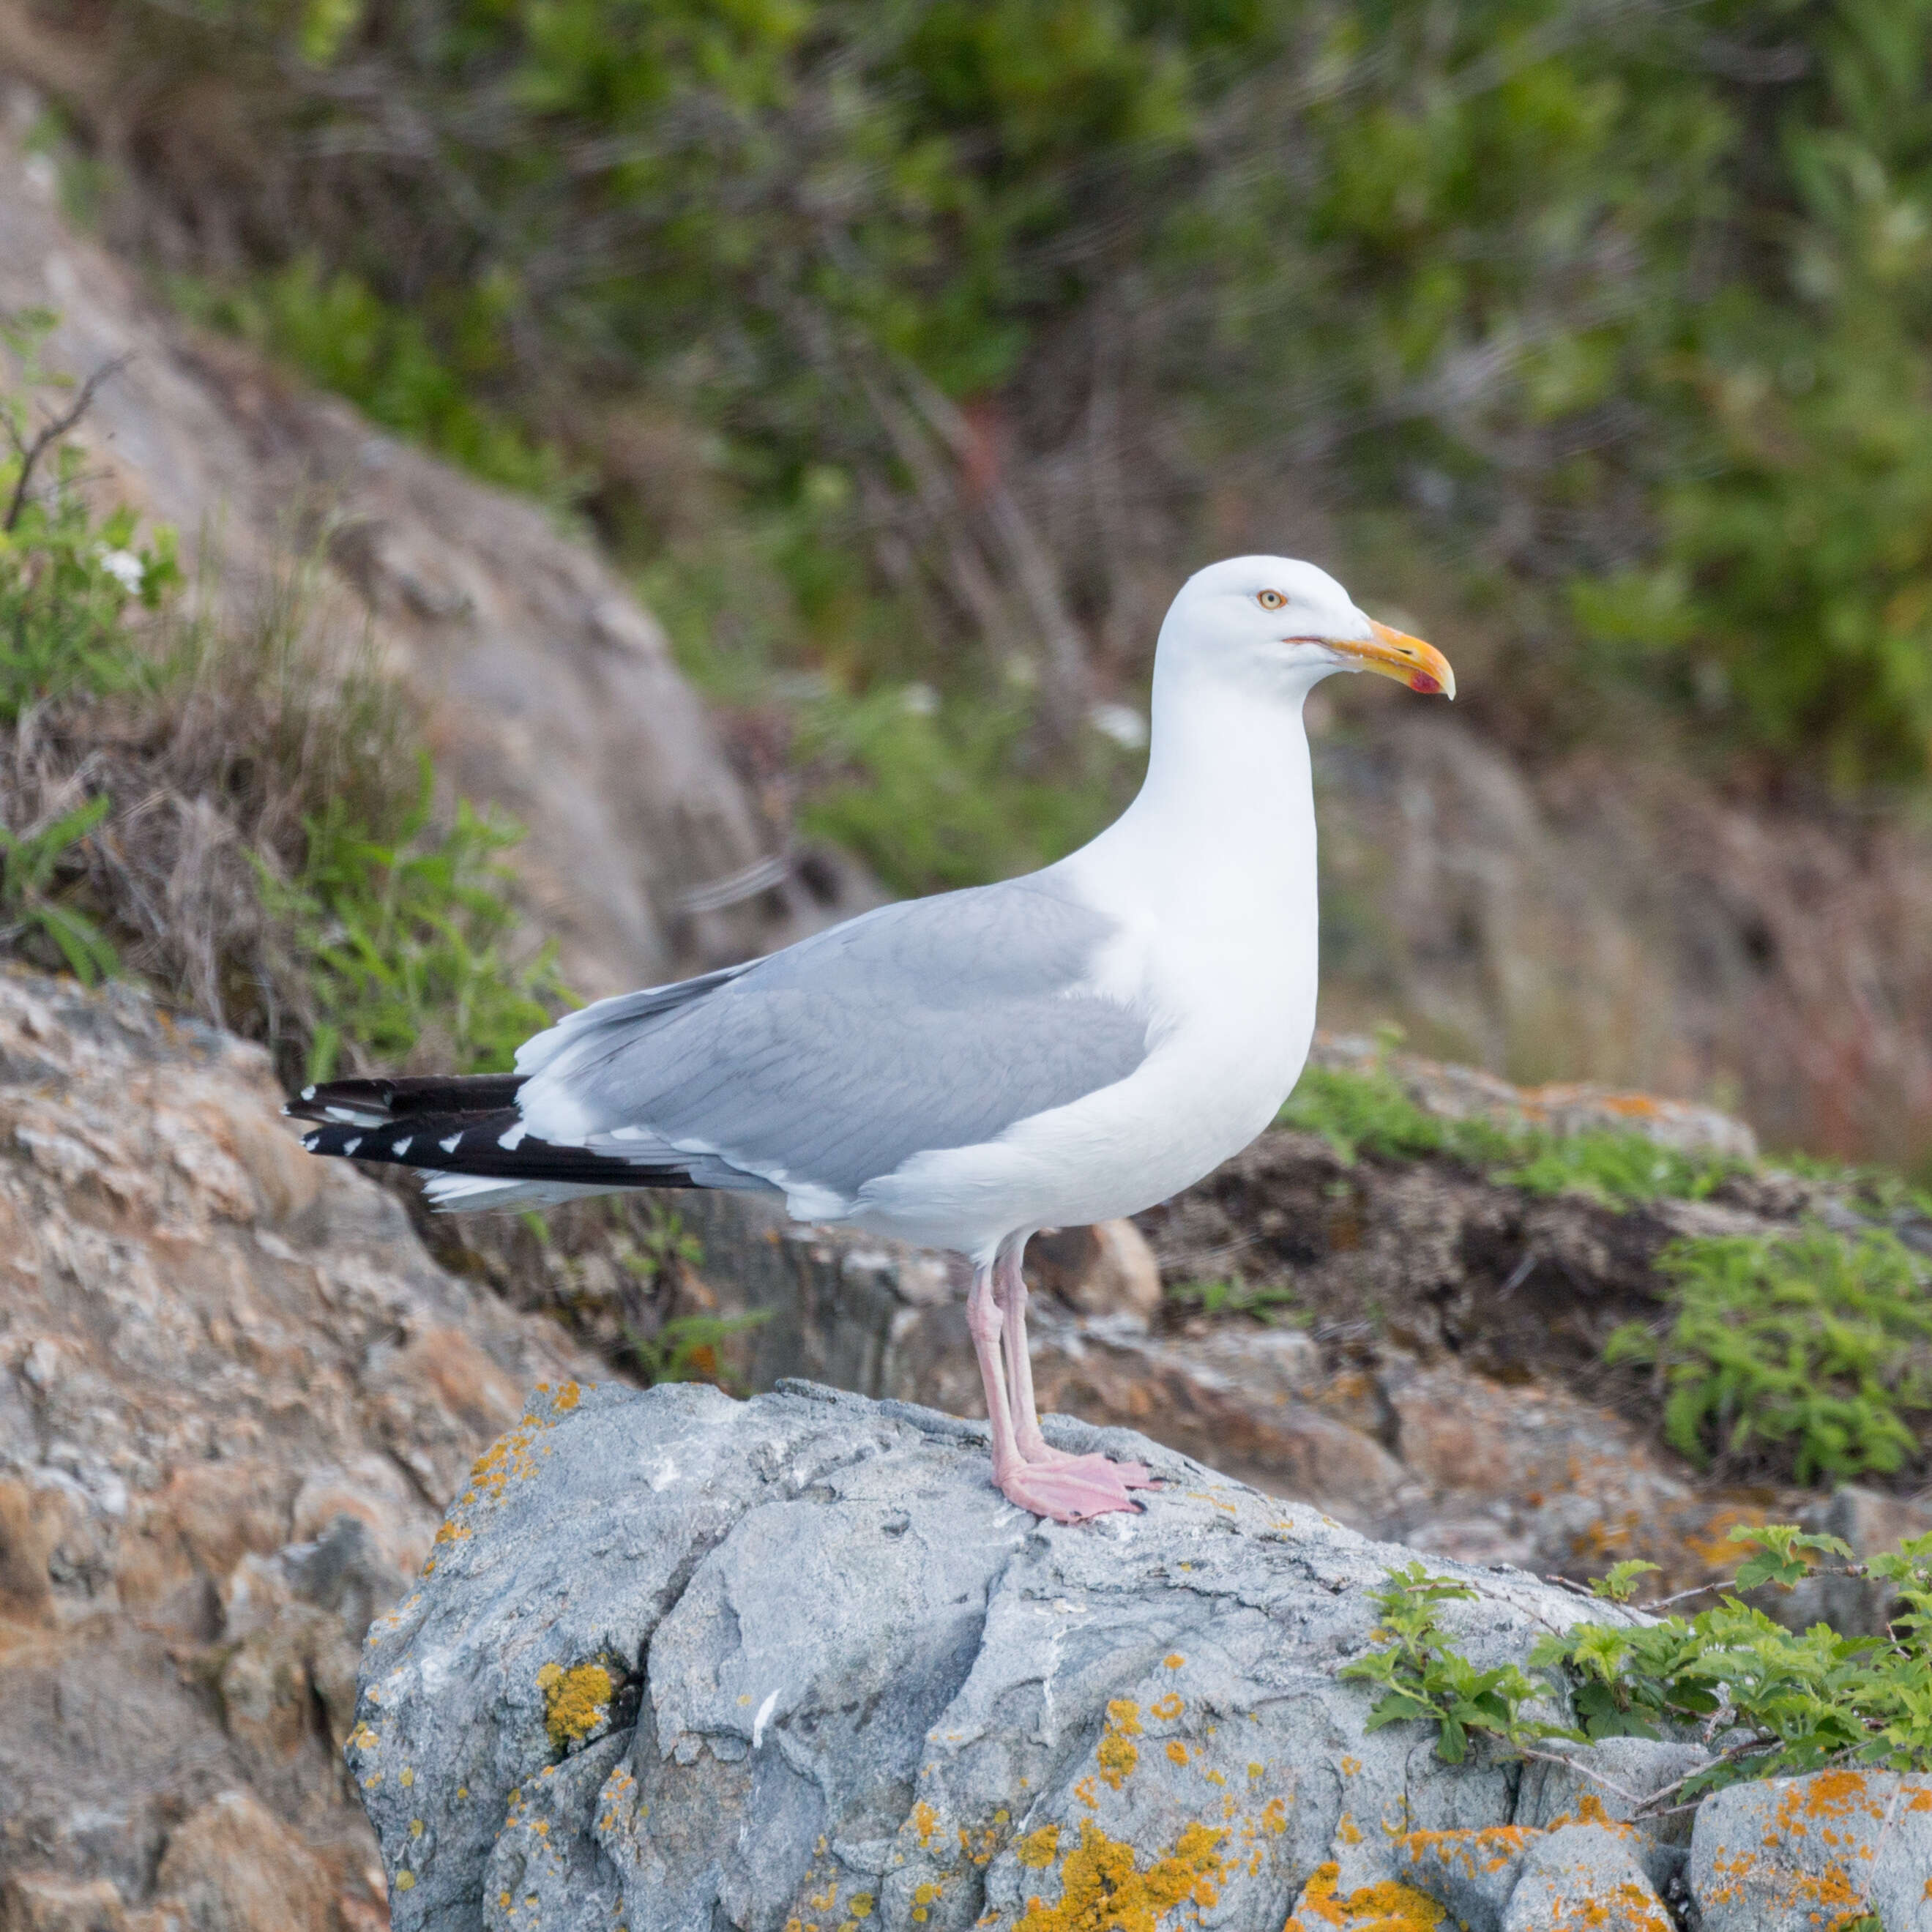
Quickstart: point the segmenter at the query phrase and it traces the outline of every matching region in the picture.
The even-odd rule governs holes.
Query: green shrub
[[[0,456],[0,723],[14,724],[26,709],[74,694],[96,695],[128,688],[152,674],[152,659],[142,647],[130,620],[136,612],[155,610],[179,579],[172,534],[162,530],[136,546],[135,515],[125,508],[97,518],[80,490],[82,455],[64,436],[48,440],[46,398],[74,385],[43,367],[40,350],[56,319],[43,310],[0,319],[0,341],[16,364],[16,380],[0,388],[0,430],[8,447]]]
[[[559,448],[531,436],[514,418],[480,399],[477,392],[500,367],[499,284],[489,280],[464,292],[449,328],[434,334],[420,313],[383,300],[358,276],[345,269],[326,274],[312,255],[305,255],[230,290],[182,277],[169,284],[177,305],[206,324],[243,336],[320,385],[352,400],[374,422],[440,454],[484,479],[564,508],[580,491]]]
[[[1670,1284],[1671,1317],[1661,1336],[1638,1323],[1618,1328],[1606,1346],[1610,1362],[1654,1364],[1666,1394],[1663,1427],[1671,1444],[1700,1463],[1753,1460],[1789,1466],[1798,1481],[1895,1470],[1919,1454],[1921,1445],[1906,1418],[1932,1413],[1932,1309],[1920,1262],[1892,1234],[1876,1230],[1849,1238],[1816,1226],[1786,1238],[1721,1237],[1677,1241],[1665,1250],[1656,1264]]]
[[[499,1070],[510,1065],[518,1045],[550,1022],[552,1006],[565,998],[550,944],[520,962],[508,954],[518,921],[503,890],[508,874],[496,860],[521,834],[458,802],[454,824],[440,830],[430,822],[434,770],[424,757],[418,803],[389,836],[375,838],[335,806],[307,822],[307,850],[300,869],[286,881],[262,868],[262,891],[270,911],[285,925],[308,968],[319,1016],[309,1052],[308,1078],[327,1078],[346,1039],[379,1064],[400,1065],[432,1034],[439,1061],[462,1072]]]
[[[1538,1643],[1531,1666],[1561,1674],[1584,1736],[1592,1740],[1622,1734],[1661,1738],[1706,1726],[1720,1712],[1729,1736],[1725,1758],[1685,1787],[1688,1798],[1744,1778],[1798,1774],[1835,1766],[1907,1771],[1932,1769],[1932,1537],[1922,1537],[1861,1564],[1840,1540],[1772,1526],[1732,1529],[1733,1542],[1760,1544],[1760,1553],[1740,1567],[1734,1586],[1745,1590],[1768,1582],[1787,1588],[1804,1577],[1818,1557],[1837,1558],[1839,1573],[1879,1577],[1892,1585],[1897,1602],[1882,1636],[1846,1636],[1822,1624],[1796,1634],[1730,1593],[1696,1616],[1621,1627],[1586,1624]]]
[[[1916,1772],[1932,1768],[1932,1535],[1861,1564],[1838,1538],[1804,1534],[1792,1525],[1734,1528],[1731,1541],[1756,1550],[1739,1568],[1732,1588],[1791,1588],[1826,1557],[1837,1574],[1881,1578],[1892,1586],[1898,1600],[1882,1636],[1845,1636],[1822,1624],[1796,1634],[1730,1592],[1698,1615],[1614,1625],[1586,1622],[1539,1640],[1527,1661],[1540,1684],[1514,1665],[1480,1670],[1462,1654],[1439,1618],[1442,1605],[1476,1599],[1470,1587],[1430,1574],[1419,1560],[1394,1572],[1372,1598],[1378,1616],[1370,1652],[1342,1666],[1337,1676],[1378,1687],[1369,1728],[1409,1720],[1435,1726],[1438,1755],[1460,1762],[1476,1736],[1507,1754],[1534,1754],[1552,1738],[1585,1744],[1623,1734],[1657,1738],[1708,1734],[1714,1720],[1724,1728],[1724,1750],[1710,1767],[1648,1802],[1684,1805],[1727,1783],[1841,1766]],[[1642,1564],[1621,1565],[1598,1588],[1600,1595],[1623,1600]],[[1568,1703],[1575,1724],[1556,1724],[1532,1714],[1538,1701]]]
[[[712,429],[752,500],[789,495],[809,467],[839,465],[860,484],[839,533],[869,555],[874,589],[925,579],[942,615],[911,674],[931,678],[962,648],[1004,651],[987,633],[975,573],[1014,577],[1012,559],[977,551],[918,398],[995,401],[1038,488],[1070,599],[1116,648],[1113,603],[1124,562],[1198,554],[1231,478],[1328,471],[1352,508],[1437,532],[1472,588],[1532,579],[1518,668],[1665,683],[1707,740],[1768,747],[1841,776],[1924,774],[1932,733],[1932,3],[1741,9],[1730,0],[1580,11],[1564,0],[1155,5],[1144,0],[106,0],[94,68],[129,80],[74,110],[154,177],[127,190],[170,248],[207,236],[203,270],[257,272],[237,298],[262,336],[400,428],[502,475],[529,474],[542,440],[505,425],[568,422],[593,452],[615,403],[646,395]],[[185,112],[206,114],[219,164],[165,136]],[[1586,676],[1570,722],[1597,728],[1602,679]],[[1545,620],[1574,586],[1577,620],[1565,636]]]

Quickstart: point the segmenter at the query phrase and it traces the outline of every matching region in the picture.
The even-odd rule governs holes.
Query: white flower
[[[1089,708],[1087,719],[1093,728],[1121,748],[1131,751],[1144,748],[1148,741],[1148,724],[1144,716],[1131,705],[1112,701],[1097,701]]]
[[[939,694],[932,686],[922,681],[908,684],[901,694],[901,707],[909,715],[919,717],[929,717],[936,714],[940,708]]]
[[[146,568],[140,557],[128,550],[121,549],[103,549],[98,553],[98,560],[104,570],[116,580],[129,595],[138,595],[142,588]]]

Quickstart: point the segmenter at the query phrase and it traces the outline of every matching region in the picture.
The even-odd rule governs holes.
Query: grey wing
[[[982,1143],[1011,1125],[1127,1077],[1146,1058],[1148,1018],[1135,1007],[1084,989],[1096,955],[1116,929],[1104,916],[1035,878],[887,907],[724,976],[696,996],[640,1010],[618,999],[590,1009],[531,1045],[530,1080],[519,1096],[524,1117],[538,1136],[650,1159],[667,1148],[714,1154],[732,1170],[788,1188],[823,1187],[846,1198],[920,1151]]]

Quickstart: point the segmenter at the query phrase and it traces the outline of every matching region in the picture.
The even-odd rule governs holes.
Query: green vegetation
[[[1363,1153],[1394,1160],[1445,1155],[1483,1172],[1491,1180],[1544,1196],[1576,1192],[1614,1206],[1665,1197],[1702,1199],[1738,1169],[1738,1163],[1724,1156],[1690,1154],[1660,1145],[1639,1134],[1603,1130],[1559,1137],[1534,1129],[1507,1130],[1482,1119],[1454,1120],[1426,1112],[1413,1100],[1384,1063],[1367,1073],[1309,1067],[1277,1118],[1276,1125],[1324,1136],[1346,1162]]]
[[[135,518],[124,509],[96,520],[78,488],[82,458],[64,434],[87,405],[85,393],[58,414],[45,406],[44,398],[74,387],[70,379],[44,368],[40,353],[55,318],[39,310],[0,317],[0,346],[20,372],[15,383],[0,388],[0,432],[8,447],[0,455],[0,723],[14,724],[26,707],[76,692],[97,694],[128,688],[152,671],[130,614],[154,611],[179,580],[170,534],[162,532],[136,549]]]
[[[1732,1541],[1756,1548],[1714,1606],[1688,1619],[1674,1615],[1642,1624],[1582,1624],[1539,1640],[1528,1660],[1540,1684],[1514,1666],[1480,1670],[1460,1652],[1439,1617],[1442,1605],[1475,1599],[1476,1592],[1414,1563],[1390,1574],[1373,1598],[1378,1618],[1372,1650],[1337,1674],[1378,1687],[1370,1727],[1412,1720],[1435,1725],[1439,1756],[1460,1762],[1477,1736],[1508,1754],[1533,1752],[1552,1738],[1586,1743],[1623,1734],[1654,1738],[1725,1732],[1724,1748],[1712,1766],[1659,1797],[1685,1804],[1726,1783],[1838,1766],[1920,1771],[1932,1768],[1932,1536],[1860,1564],[1841,1540],[1781,1525],[1734,1528]],[[1898,1605],[1882,1636],[1846,1637],[1822,1624],[1794,1634],[1733,1594],[1767,1585],[1786,1590],[1812,1572],[1822,1556],[1835,1574],[1881,1578],[1894,1588]],[[1625,1600],[1642,1564],[1620,1564],[1598,1588],[1604,1597]],[[1561,1726],[1530,1714],[1563,1701],[1576,1724]]]
[[[1661,1336],[1635,1323],[1618,1330],[1607,1346],[1610,1361],[1654,1364],[1664,1396],[1664,1431],[1672,1445],[1700,1462],[1787,1464],[1799,1482],[1895,1470],[1921,1454],[1921,1443],[1906,1418],[1932,1414],[1932,1305],[1922,1265],[1892,1234],[1876,1230],[1850,1238],[1814,1226],[1786,1238],[1712,1238],[1672,1244],[1656,1264],[1671,1286],[1672,1315]]]
[[[496,362],[490,305],[495,284],[473,291],[447,333],[457,346],[446,356],[422,317],[407,308],[385,303],[355,275],[344,270],[325,278],[314,257],[306,255],[231,290],[188,277],[173,277],[167,286],[177,308],[205,324],[243,336],[293,363],[317,383],[352,400],[374,421],[422,444],[488,480],[564,508],[578,491],[557,447],[536,441],[512,418],[477,400],[472,388]]]
[[[506,956],[518,924],[506,891],[509,874],[494,859],[521,836],[459,800],[453,824],[431,827],[434,770],[423,756],[418,802],[386,839],[369,837],[338,800],[305,822],[306,844],[300,870],[287,882],[262,868],[264,902],[308,962],[318,1016],[308,1049],[308,1079],[328,1078],[346,1038],[384,1065],[404,1064],[428,1033],[435,1034],[436,1063],[464,1072],[500,1070],[510,1065],[518,1044],[548,1023],[553,1007],[566,998],[549,944],[520,962]]]
[[[0,824],[0,946],[10,946],[39,934],[51,943],[76,977],[90,985],[118,971],[119,962],[115,949],[90,917],[67,902],[55,883],[62,860],[98,828],[110,808],[110,800],[101,795],[31,833],[16,836]]]
[[[1265,1325],[1306,1326],[1312,1317],[1299,1307],[1295,1292],[1280,1284],[1255,1283],[1226,1277],[1212,1280],[1184,1282],[1168,1286],[1165,1291],[1166,1298],[1180,1310],[1213,1316],[1225,1313],[1250,1315]]]
[[[1313,490],[1337,508],[1351,572],[1372,596],[1387,560],[1426,555],[1494,652],[1488,683],[1573,740],[1674,712],[1684,742],[1746,770],[1764,752],[1844,784],[1924,778],[1932,749],[1932,110],[1925,104],[1932,0],[1582,8],[1576,0],[925,0],[632,6],[621,0],[106,0],[70,44],[101,86],[74,92],[56,147],[118,233],[152,238],[193,304],[491,478],[579,505],[668,610],[686,662],[766,705],[807,670],[830,682],[832,752],[804,742],[810,813],[905,885],[1009,872],[1082,836],[1094,814],[1052,800],[1056,784],[1105,797],[1108,751],[1081,722],[1092,693],[1136,688],[1160,592],[1208,551],[1265,539]],[[940,694],[932,717],[898,703],[908,686]],[[169,134],[190,113],[206,138],[187,148]]]
[[[51,738],[67,762],[40,770],[17,758],[0,784],[0,945],[91,980],[121,969],[120,934],[140,944],[158,904],[177,924],[178,847],[152,848],[152,825],[191,820],[213,800],[229,817],[224,834],[253,860],[237,877],[206,874],[191,892],[208,925],[167,935],[176,948],[206,956],[214,970],[184,988],[215,1019],[256,1026],[321,1078],[343,1058],[396,1066],[421,1048],[470,1070],[499,1068],[565,998],[550,950],[522,943],[498,857],[519,836],[457,802],[447,822],[433,823],[434,772],[424,755],[414,794],[400,793],[386,773],[397,751],[393,698],[356,665],[332,679],[304,659],[299,613],[272,613],[263,634],[240,641],[214,635],[175,608],[179,574],[166,532],[139,542],[130,512],[96,517],[86,500],[71,440],[92,386],[63,410],[49,401],[74,386],[44,368],[39,352],[53,318],[37,314],[0,321],[16,380],[0,390],[0,426],[12,453],[0,470],[0,728],[16,732],[30,712],[58,717]],[[253,1006],[231,1009],[228,1000],[253,981]],[[100,783],[96,766],[130,782]]]
[[[1526,1708],[1549,1694],[1513,1664],[1480,1670],[1456,1649],[1437,1614],[1443,1604],[1477,1600],[1476,1590],[1449,1579],[1432,1576],[1419,1559],[1388,1574],[1385,1586],[1370,1595],[1378,1621],[1370,1639],[1384,1646],[1341,1666],[1337,1676],[1380,1686],[1366,1728],[1372,1731],[1397,1722],[1420,1721],[1437,1726],[1436,1754],[1446,1762],[1460,1763],[1466,1756],[1472,1733],[1516,1746],[1532,1738],[1565,1735],[1561,1728],[1526,1716]]]

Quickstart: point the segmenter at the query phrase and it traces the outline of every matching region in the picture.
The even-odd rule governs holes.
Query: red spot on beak
[[[1440,694],[1444,687],[1436,679],[1426,673],[1419,671],[1414,674],[1409,680],[1409,688],[1414,692],[1426,694]]]

